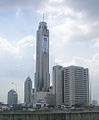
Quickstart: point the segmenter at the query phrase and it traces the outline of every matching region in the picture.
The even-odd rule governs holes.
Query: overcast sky
[[[45,20],[47,23],[48,28],[50,32],[50,74],[52,71],[52,66],[57,64],[65,66],[72,65],[76,65],[89,68],[90,78],[92,89],[92,99],[95,99],[99,101],[99,0],[43,0],[0,0],[0,102],[7,102],[7,94],[8,90],[12,89],[16,89],[17,85],[17,91],[19,95],[19,102],[23,102],[23,87],[25,79],[30,76],[33,82],[34,78],[35,68],[35,56],[36,36],[36,32],[38,28],[39,22],[42,21],[42,15],[44,11],[45,16]],[[51,85],[52,83],[52,76],[51,78]],[[15,84],[11,84],[12,81]]]

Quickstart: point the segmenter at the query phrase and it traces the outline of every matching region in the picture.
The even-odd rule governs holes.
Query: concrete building
[[[89,103],[89,75],[88,68],[86,68],[75,66],[71,66],[63,68],[62,74],[62,78],[64,83],[63,82],[64,86],[63,88],[64,90],[63,96],[64,104],[65,104],[70,106],[78,104],[79,105],[88,105]]]
[[[13,90],[11,90],[8,92],[8,96],[7,101],[9,102],[7,102],[9,106],[12,106],[17,104],[18,102],[18,96],[15,90],[11,89]]]
[[[63,88],[62,85],[63,87],[62,76],[62,71],[63,67],[58,65],[56,66],[54,66],[53,69],[53,92],[55,95],[55,101],[56,105],[61,105],[63,102],[63,95],[62,97],[63,92]]]
[[[26,81],[25,79],[24,88],[24,103],[26,104],[30,104],[31,103],[31,99],[32,87],[32,81],[30,77],[27,77]]]
[[[47,104],[47,98],[46,98],[48,93],[50,92],[45,92],[39,91],[41,92],[36,92],[34,88],[32,91],[32,104],[34,108],[38,106],[40,107],[44,107],[44,104]]]
[[[38,104],[41,104],[42,107],[45,107],[43,106],[44,104],[49,105],[55,105],[55,95],[51,92],[45,92],[39,91],[41,92],[36,92],[35,89],[32,89],[32,102],[33,108],[36,108]]]
[[[83,105],[88,105],[89,103],[89,76],[88,69],[86,68],[75,66],[63,67],[58,65],[53,67],[53,92],[55,95],[56,106],[57,105],[61,105],[63,104],[71,106],[76,104]]]
[[[47,28],[47,23],[43,21],[44,22],[40,22],[39,25],[37,32],[36,48],[36,66],[35,81],[35,88],[37,92],[40,91],[48,91],[50,85],[50,81],[49,68],[49,30]]]
[[[54,94],[50,92],[49,92],[46,97],[46,103],[50,106],[55,106],[56,104],[55,98],[55,94]]]
[[[43,92],[41,91],[36,93],[37,102],[42,101],[46,101],[46,97],[49,92]]]

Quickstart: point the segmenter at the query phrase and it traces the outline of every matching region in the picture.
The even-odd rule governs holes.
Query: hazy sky
[[[17,85],[17,89],[19,96],[19,102],[23,102],[23,87],[25,79],[29,76],[34,80],[35,66],[35,60],[36,32],[38,28],[39,22],[42,21],[42,15],[44,11],[45,16],[45,20],[47,23],[50,33],[50,72],[52,72],[52,66],[57,64],[65,66],[72,65],[78,65],[86,68],[87,66],[89,69],[90,77],[92,89],[92,99],[95,99],[99,101],[99,44],[99,0],[0,0],[0,101],[6,102],[7,96],[7,92],[12,88],[16,88]],[[15,82],[12,86],[11,82]]]

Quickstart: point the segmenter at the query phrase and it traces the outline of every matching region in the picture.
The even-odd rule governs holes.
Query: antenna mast
[[[43,14],[43,23],[44,21],[44,12]]]

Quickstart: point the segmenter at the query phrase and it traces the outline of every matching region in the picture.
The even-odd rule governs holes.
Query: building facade
[[[88,105],[89,103],[89,73],[87,68],[79,67],[80,66],[75,66],[63,67],[58,65],[53,67],[53,92],[55,95],[55,97],[56,105],[60,105],[64,104],[69,106],[76,105]]]
[[[9,102],[7,102],[9,106],[12,106],[17,104],[18,102],[18,96],[16,91],[12,89],[12,91],[11,89],[8,93],[8,100],[7,101]]]
[[[53,69],[53,92],[55,95],[55,101],[56,105],[61,105],[63,102],[63,84],[62,75],[62,71],[63,67],[58,65],[56,66],[54,66]]]
[[[35,81],[35,86],[34,84],[36,91],[48,91],[50,85],[50,81],[49,68],[49,30],[47,28],[47,23],[45,22],[40,22],[39,25],[37,32],[36,45],[36,66]]]
[[[27,77],[26,81],[25,79],[24,88],[24,103],[26,104],[30,104],[31,102],[32,88],[32,81],[30,77]]]
[[[64,91],[63,96],[64,104],[71,106],[74,105],[88,105],[89,103],[89,75],[88,68],[86,68],[75,66],[71,66],[63,68],[62,74],[62,78],[64,83],[63,82],[64,86]]]

